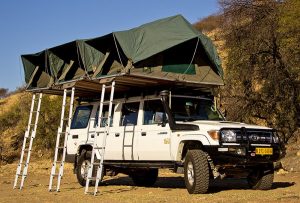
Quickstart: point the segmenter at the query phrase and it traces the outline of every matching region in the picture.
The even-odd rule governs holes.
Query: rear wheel
[[[189,150],[187,153],[184,165],[184,174],[185,184],[187,189],[190,194],[202,194],[207,192],[209,187],[209,168],[207,158],[206,159],[206,154],[201,150]]]
[[[274,172],[273,168],[271,168],[267,170],[261,169],[256,169],[251,172],[248,176],[247,178],[250,188],[257,190],[268,190],[272,188],[272,186],[274,178]]]
[[[148,187],[154,185],[157,179],[158,175],[158,169],[151,169],[147,170],[138,170],[131,174],[130,175],[135,185],[140,186],[144,186]]]

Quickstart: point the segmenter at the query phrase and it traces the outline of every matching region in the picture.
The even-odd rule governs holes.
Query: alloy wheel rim
[[[90,165],[90,161],[88,160],[86,160],[82,163],[81,168],[81,176],[85,179],[86,179],[88,172],[88,171]]]
[[[189,184],[192,185],[194,184],[194,170],[192,162],[190,162],[192,161],[188,162],[187,169],[187,176]]]

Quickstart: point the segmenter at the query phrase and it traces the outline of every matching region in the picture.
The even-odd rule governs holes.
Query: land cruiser
[[[85,193],[88,193],[89,183],[95,182],[95,195],[97,192],[98,181],[105,175],[114,175],[120,172],[128,174],[136,185],[152,186],[158,177],[158,168],[168,168],[180,173],[184,173],[185,184],[189,193],[207,193],[210,179],[229,177],[246,177],[252,189],[270,189],[273,181],[274,169],[273,165],[283,154],[280,148],[280,143],[275,131],[271,128],[226,121],[216,107],[212,94],[213,89],[224,85],[224,76],[220,59],[211,40],[200,32],[181,15],[177,15],[154,21],[129,30],[118,31],[94,38],[77,40],[43,50],[37,53],[22,55],[27,90],[33,93],[27,129],[25,132],[20,159],[15,175],[14,188],[17,188],[19,176],[21,190],[27,174],[33,140],[36,137],[42,94],[62,95],[62,107],[49,183],[49,191],[60,191],[60,184],[63,174],[65,158],[74,164],[79,183],[86,186]],[[110,92],[114,92],[113,84],[117,84],[116,95],[106,99],[103,90],[106,84],[111,87]],[[78,98],[79,103],[73,115],[74,98]],[[93,175],[96,168],[92,166],[98,166],[97,175]],[[57,182],[56,188],[53,183],[55,177]]]
[[[104,131],[105,125],[110,125],[110,130],[106,139],[103,174],[114,175],[120,172],[128,174],[136,185],[143,186],[152,186],[156,181],[159,168],[168,168],[179,173],[184,173],[185,184],[189,193],[204,193],[208,191],[209,179],[229,177],[247,178],[250,187],[254,189],[270,189],[273,182],[274,171],[273,162],[277,161],[282,154],[278,137],[273,129],[255,125],[226,121],[215,105],[212,97],[195,96],[166,91],[161,91],[160,94],[146,95],[114,99],[111,123],[106,123],[108,119],[102,119],[100,128]],[[67,160],[75,164],[74,170],[81,185],[85,187],[88,168],[90,164],[93,143],[98,121],[99,101],[80,102],[74,114],[67,143]],[[100,147],[103,143],[101,137],[104,133],[99,133],[97,143]],[[103,114],[108,114],[108,105],[103,105]],[[100,154],[96,152],[98,159]]]

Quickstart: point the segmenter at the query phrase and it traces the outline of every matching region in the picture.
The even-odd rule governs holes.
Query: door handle
[[[146,136],[146,132],[142,132],[141,135],[142,136]]]
[[[120,133],[115,133],[115,137],[119,137],[120,135]]]

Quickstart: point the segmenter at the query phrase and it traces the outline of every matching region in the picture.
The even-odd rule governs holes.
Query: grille
[[[270,144],[272,143],[273,131],[267,130],[246,129],[243,130],[241,129],[225,129],[227,130],[231,130],[235,132],[236,134],[236,142],[239,143],[248,143],[248,139],[251,144]]]

